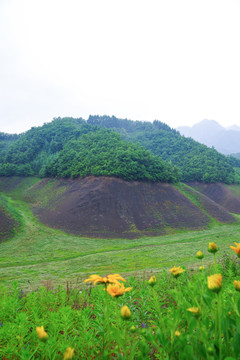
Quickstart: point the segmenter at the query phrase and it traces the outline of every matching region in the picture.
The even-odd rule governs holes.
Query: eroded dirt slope
[[[231,186],[227,186],[223,184],[219,183],[213,184],[207,184],[194,182],[192,183],[188,183],[188,185],[205,195],[212,200],[220,205],[228,211],[236,214],[240,214],[240,196],[235,194],[231,189]]]
[[[0,205],[0,242],[4,239],[10,237],[13,232],[13,230],[16,224],[13,218],[6,212],[4,208]]]
[[[33,211],[38,216],[40,221],[49,226],[63,230],[70,233],[98,237],[119,237],[134,238],[138,236],[164,234],[169,228],[178,229],[200,229],[206,227],[210,221],[210,217],[178,191],[170,184],[153,183],[129,182],[114,178],[104,177],[88,177],[83,179],[69,180],[62,180],[43,179],[28,190],[24,192],[26,201],[31,202]],[[217,215],[217,219],[223,222],[235,221],[233,217],[212,201],[212,216]],[[209,203],[204,205],[210,209]]]

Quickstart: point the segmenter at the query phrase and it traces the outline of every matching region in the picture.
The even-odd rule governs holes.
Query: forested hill
[[[240,166],[240,160],[228,158],[215,150],[188,138],[183,137],[176,131],[160,121],[148,122],[134,121],[105,116],[90,116],[88,120],[68,118],[58,118],[40,127],[32,128],[28,131],[20,135],[11,135],[0,133],[0,176],[9,176],[16,175],[27,176],[34,175],[44,177],[84,177],[88,175],[101,176],[114,176],[128,180],[156,181],[160,182],[195,181],[233,183],[240,180],[238,173]]]
[[[122,139],[121,135],[111,130],[88,124],[83,119],[59,118],[50,123],[45,124],[41,127],[33,128],[23,134],[13,143],[6,148],[0,154],[0,176],[11,176],[15,175],[24,176],[30,176],[35,175],[43,177],[84,177],[89,175],[100,176],[113,176],[128,180],[137,180],[159,182],[175,182],[179,180],[178,173],[176,169],[159,157],[154,155],[149,151],[139,145]]]
[[[215,182],[234,183],[240,181],[240,161],[232,157],[227,157],[217,152],[214,148],[210,148],[197,142],[192,139],[181,136],[178,131],[159,121],[150,122],[134,121],[123,119],[117,119],[116,117],[102,116],[89,116],[88,123],[92,125],[99,125],[103,127],[110,128],[120,133],[124,139],[139,143],[154,154],[160,157],[174,165],[180,170],[180,179],[187,182],[196,181],[211,183]]]

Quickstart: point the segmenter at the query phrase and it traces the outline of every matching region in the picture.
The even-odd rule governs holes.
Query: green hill
[[[192,181],[198,181],[210,183],[218,182],[229,183],[239,182],[240,178],[235,168],[240,168],[240,163],[237,159],[234,165],[229,158],[217,152],[214,148],[210,148],[197,142],[192,139],[181,136],[179,132],[165,124],[159,121],[150,122],[134,121],[106,116],[90,116],[88,120],[88,124],[97,125],[113,129],[121,134],[124,139],[140,144],[150,151],[155,155],[159,156],[166,161],[174,165],[180,170],[181,176],[181,181],[187,182]]]
[[[122,178],[126,180],[137,180],[167,182],[174,182],[178,180],[178,175],[176,170],[172,166],[139,145],[123,140],[120,135],[113,131],[96,126],[88,125],[83,119],[56,119],[52,122],[37,128],[33,128],[20,136],[14,143],[9,146],[5,154],[2,156],[0,166],[0,176],[30,176],[35,175],[43,177],[84,177],[89,175],[100,176],[114,176]]]
[[[149,122],[134,121],[105,116],[90,116],[88,120],[68,118],[58,118],[40,127],[32,128],[25,133],[18,135],[3,134],[0,138],[0,176],[29,176],[52,177],[83,177],[91,175],[96,176],[113,176],[128,180],[136,180],[158,182],[197,181],[211,183],[217,182],[228,183],[236,183],[240,181],[240,163],[238,159],[233,160],[219,153],[214,149],[200,144],[192,139],[181,136],[179,132],[159,121]]]

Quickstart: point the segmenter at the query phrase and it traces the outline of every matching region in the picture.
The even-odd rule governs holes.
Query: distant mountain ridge
[[[240,152],[240,127],[236,125],[233,125],[227,128],[220,125],[217,121],[204,119],[200,122],[196,124],[191,127],[185,126],[178,127],[177,129],[183,136],[190,137],[197,141],[210,147],[214,147],[218,151],[223,154],[228,155],[238,153]]]

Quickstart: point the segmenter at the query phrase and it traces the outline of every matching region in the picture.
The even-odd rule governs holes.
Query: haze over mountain
[[[216,150],[226,155],[238,153],[240,152],[240,127],[236,125],[231,126],[226,128],[220,125],[217,121],[204,119],[200,122],[196,124],[191,127],[187,126],[183,126],[176,128],[183,136],[190,137],[197,141],[210,147],[215,146]]]

